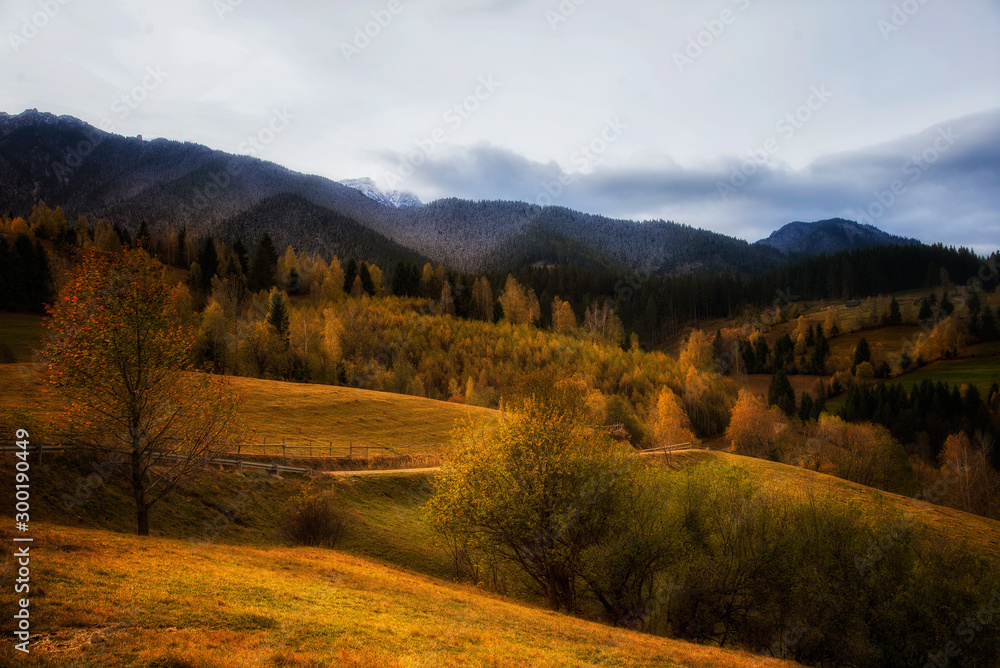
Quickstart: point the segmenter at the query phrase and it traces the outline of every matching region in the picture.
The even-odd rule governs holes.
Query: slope
[[[321,666],[716,666],[733,667],[794,665],[738,652],[693,645],[609,627],[516,604],[463,587],[407,573],[333,551],[308,548],[251,548],[159,538],[140,538],[94,530],[34,524],[32,613],[34,638],[31,655],[16,657],[19,666],[65,666],[71,658],[93,666],[137,667],[142,666],[216,668],[253,665],[310,668]],[[0,660],[15,662],[11,643],[3,643]],[[11,611],[12,594],[3,592],[2,608]]]

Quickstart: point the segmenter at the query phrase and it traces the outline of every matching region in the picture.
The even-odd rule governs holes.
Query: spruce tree
[[[374,295],[375,291],[374,283],[369,270],[367,263],[363,262],[360,265],[358,272],[358,277],[360,278],[364,292],[370,296]]]
[[[269,310],[266,318],[268,323],[275,331],[281,339],[287,344],[289,339],[289,318],[287,306],[284,295],[280,290],[274,289],[271,293]]]
[[[349,260],[345,269],[344,276],[344,290],[346,294],[351,294],[355,280],[358,275],[358,263],[356,259],[352,257]]]
[[[790,382],[784,369],[779,369],[772,377],[768,392],[768,404],[776,406],[788,416],[792,416],[795,412],[796,405],[795,392]]]
[[[206,236],[202,241],[201,246],[199,250],[197,262],[201,269],[200,283],[196,286],[202,291],[207,292],[211,287],[211,279],[218,273],[219,263],[214,241],[211,236]]]
[[[889,314],[887,320],[887,324],[890,326],[897,326],[902,324],[902,316],[900,306],[894,296],[890,304]]]
[[[857,366],[864,362],[871,362],[871,352],[870,347],[866,339],[863,336],[858,342],[855,348],[851,368],[851,373],[854,374]]]
[[[250,284],[253,291],[267,290],[276,285],[277,281],[276,273],[278,257],[273,242],[266,232],[259,242],[256,248],[251,269]]]

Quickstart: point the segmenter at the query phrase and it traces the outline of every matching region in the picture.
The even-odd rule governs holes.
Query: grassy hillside
[[[719,460],[748,469],[761,486],[792,495],[831,494],[847,502],[857,501],[868,507],[879,505],[908,515],[912,514],[934,532],[947,536],[951,542],[966,544],[1000,563],[1000,522],[939,505],[918,504],[913,498],[882,491],[829,475],[780,463],[718,451],[691,451],[676,455],[678,463],[685,465],[708,460]]]
[[[15,658],[11,643],[3,643],[0,659],[5,665],[62,667],[81,659],[89,666],[221,668],[231,666],[338,667],[363,666],[723,666],[736,667],[793,665],[785,662],[664,639],[563,616],[484,595],[471,588],[442,583],[329,550],[306,548],[253,548],[152,537],[143,539],[91,529],[35,524],[32,562],[34,638],[33,653]],[[12,595],[5,591],[1,598],[5,615],[11,611]]]
[[[286,383],[258,379],[233,377],[231,381],[234,389],[242,398],[242,416],[255,432],[255,442],[305,441],[312,440],[344,447],[351,443],[377,445],[414,452],[440,451],[447,448],[452,430],[457,423],[467,419],[492,419],[497,414],[494,410],[426,399],[417,397],[334,386]]]
[[[31,360],[34,349],[39,347],[45,331],[42,325],[42,317],[37,315],[9,313],[0,313],[0,347],[7,346],[14,355],[15,362],[27,362]]]
[[[255,443],[314,443],[325,448],[330,444],[343,455],[352,443],[357,450],[366,446],[379,446],[412,454],[441,451],[446,448],[454,425],[468,419],[489,421],[497,415],[494,410],[409,396],[334,386],[290,383],[260,379],[231,377],[232,389],[241,397],[241,415],[251,432],[250,440]],[[43,422],[58,410],[59,401],[49,393],[42,393],[38,378],[44,367],[36,363],[0,364],[0,409],[27,411]]]
[[[926,379],[935,382],[943,382],[947,384],[960,386],[964,384],[976,385],[980,391],[985,396],[987,389],[995,382],[1000,381],[1000,357],[989,356],[985,357],[964,358],[953,360],[941,360],[896,378],[893,382],[900,383],[908,390]]]

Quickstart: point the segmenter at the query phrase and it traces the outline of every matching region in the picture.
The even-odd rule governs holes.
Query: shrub
[[[286,507],[284,518],[284,532],[287,539],[296,544],[314,546],[336,547],[344,532],[347,522],[347,515],[337,498],[336,494],[331,491],[311,492],[307,490],[289,501]]]

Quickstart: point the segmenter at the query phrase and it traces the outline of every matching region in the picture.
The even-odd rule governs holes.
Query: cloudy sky
[[[690,1],[582,0],[382,0],[346,2],[239,0],[172,0],[168,2],[97,0],[4,0],[0,5],[0,111],[15,113],[31,108],[75,116],[122,134],[193,141],[231,152],[250,152],[296,170],[338,179],[369,176],[381,185],[411,191],[425,201],[449,196],[551,203],[618,217],[667,219],[755,240],[786,222],[841,216],[873,223],[893,233],[989,250],[1000,247],[1000,5],[994,0],[839,0],[835,3],[749,0]]]

